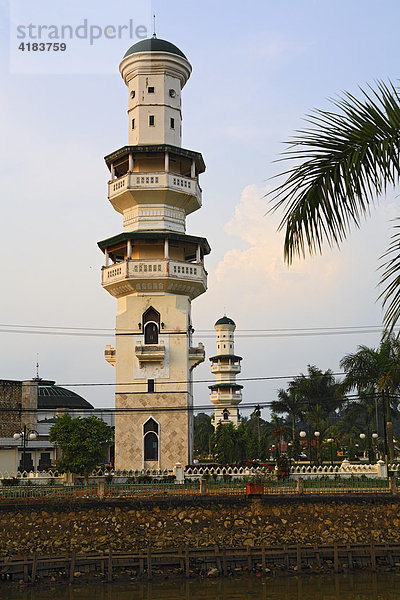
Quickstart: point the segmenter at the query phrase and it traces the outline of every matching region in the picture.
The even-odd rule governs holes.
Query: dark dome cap
[[[214,326],[214,327],[218,325],[231,325],[236,327],[236,325],[234,321],[225,315],[223,317],[217,320]]]
[[[35,379],[38,383],[38,408],[43,409],[73,409],[92,410],[93,406],[82,397],[71,390],[55,385],[55,381],[49,380]]]
[[[146,39],[142,40],[131,46],[125,54],[124,58],[130,55],[135,53],[148,52],[165,52],[175,54],[187,60],[187,58],[179,48],[173,44],[168,41],[153,37]]]

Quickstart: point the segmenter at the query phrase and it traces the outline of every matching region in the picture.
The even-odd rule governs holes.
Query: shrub
[[[284,454],[282,454],[277,457],[276,463],[277,469],[276,474],[278,479],[284,479],[290,476],[290,465],[288,457]]]

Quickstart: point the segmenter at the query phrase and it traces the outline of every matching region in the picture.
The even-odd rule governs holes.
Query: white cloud
[[[250,185],[243,190],[239,204],[235,207],[235,214],[232,220],[225,225],[225,231],[230,235],[235,236],[247,243],[249,247],[245,249],[234,248],[226,252],[223,258],[216,267],[214,274],[217,283],[227,284],[232,280],[239,280],[248,293],[254,291],[272,291],[275,287],[275,292],[293,290],[299,291],[299,287],[309,286],[316,278],[325,285],[332,285],[337,280],[340,258],[337,252],[329,253],[324,257],[315,257],[311,260],[297,260],[289,269],[283,260],[283,232],[277,232],[279,221],[279,215],[266,214],[268,206],[265,195],[267,188],[261,188],[255,185]]]

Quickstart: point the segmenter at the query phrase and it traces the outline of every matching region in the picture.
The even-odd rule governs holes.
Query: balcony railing
[[[237,404],[241,402],[242,398],[242,393],[229,393],[223,392],[225,393],[210,393],[210,399],[212,403],[217,404],[223,404],[221,405],[228,404],[226,405],[233,404]]]
[[[182,280],[186,280],[192,282],[201,283],[206,287],[207,279],[207,275],[204,266],[199,263],[192,263],[170,259],[154,259],[142,260],[128,260],[102,268],[102,285],[106,287],[109,285],[129,279],[137,280],[146,279],[159,279],[170,278]]]
[[[108,197],[111,199],[116,196],[127,190],[154,189],[171,189],[195,196],[201,206],[202,198],[202,191],[198,183],[197,179],[183,176],[168,172],[131,172],[115,180],[109,182],[108,187]]]
[[[236,374],[241,372],[241,365],[239,364],[217,364],[215,363],[211,365],[211,372],[214,373],[232,373]]]

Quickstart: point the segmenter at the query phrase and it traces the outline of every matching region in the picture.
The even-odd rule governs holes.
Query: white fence
[[[89,482],[93,483],[106,476],[111,476],[114,483],[123,483],[130,478],[149,477],[160,479],[173,476],[180,480],[195,480],[210,476],[218,478],[248,478],[266,473],[262,467],[244,467],[194,466],[183,469],[183,465],[177,464],[173,470],[132,470],[128,471],[104,470],[94,470],[89,476]],[[389,474],[386,464],[381,460],[374,464],[353,464],[345,460],[338,466],[293,466],[290,470],[291,479],[326,477],[332,478],[337,477],[347,478],[351,477],[384,478]],[[48,471],[24,472],[10,472],[0,473],[0,480],[17,478],[38,485],[47,485],[51,482],[57,484],[71,484],[84,478],[67,474],[60,474],[53,470]],[[388,465],[389,470],[400,477],[400,463]],[[274,475],[274,470],[270,470],[269,474]]]
[[[323,476],[333,478],[338,476],[346,478],[357,476],[358,477],[364,476],[368,478],[386,478],[388,474],[388,470],[384,461],[380,460],[375,464],[351,464],[349,461],[345,460],[338,466],[309,467],[301,466],[296,466],[291,468],[290,473],[291,478],[295,479],[302,478],[314,478]],[[389,469],[398,472],[400,465],[389,465]]]

